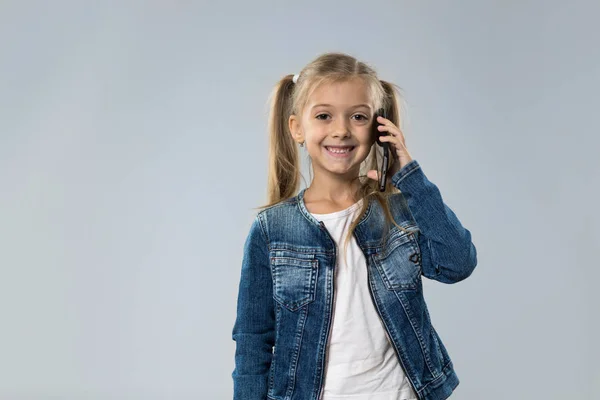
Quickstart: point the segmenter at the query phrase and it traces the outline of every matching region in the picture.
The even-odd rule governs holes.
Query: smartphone
[[[387,177],[387,173],[389,166],[389,142],[382,142],[378,139],[383,135],[387,135],[387,132],[378,130],[378,126],[383,124],[378,122],[377,117],[381,116],[388,119],[388,117],[385,108],[380,108],[375,112],[374,119],[372,126],[372,131],[378,145],[383,147],[383,159],[379,169],[379,191],[381,192],[385,191],[386,181]]]

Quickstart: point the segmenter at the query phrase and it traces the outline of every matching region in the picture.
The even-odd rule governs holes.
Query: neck
[[[360,186],[360,181],[357,179],[354,180],[340,179],[333,180],[329,179],[325,181],[316,177],[315,177],[310,185],[305,192],[305,197],[307,197],[310,202],[327,202],[336,204],[351,203],[358,201],[358,194]]]

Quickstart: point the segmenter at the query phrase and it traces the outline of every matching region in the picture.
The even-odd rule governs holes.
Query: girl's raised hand
[[[401,130],[393,123],[389,119],[379,116],[377,122],[383,125],[378,126],[378,130],[381,132],[385,131],[389,133],[380,137],[380,142],[389,142],[390,155],[392,158],[392,165],[388,171],[387,178],[389,179],[404,166],[409,163],[412,159],[405,145],[405,139]],[[378,170],[371,170],[367,172],[367,176],[372,179],[378,180]]]

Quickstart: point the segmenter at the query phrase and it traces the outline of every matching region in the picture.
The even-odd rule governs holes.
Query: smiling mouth
[[[336,147],[325,146],[327,153],[330,157],[337,158],[344,158],[349,157],[352,152],[356,147],[357,146],[344,146],[340,147],[334,146]]]
[[[354,149],[356,147],[354,146],[334,147],[325,146],[326,149],[330,152],[336,154],[344,154],[348,153]]]

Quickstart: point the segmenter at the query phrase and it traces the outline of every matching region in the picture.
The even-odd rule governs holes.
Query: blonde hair
[[[390,120],[400,128],[400,88],[393,84],[379,79],[374,69],[368,65],[347,54],[336,52],[331,52],[320,55],[301,70],[296,83],[293,82],[293,74],[285,75],[275,86],[270,97],[270,114],[268,123],[269,137],[269,161],[267,194],[269,203],[256,208],[267,208],[293,197],[298,192],[301,174],[300,169],[299,149],[289,130],[288,122],[290,115],[294,114],[301,118],[303,109],[311,95],[321,85],[361,78],[367,85],[375,110],[384,107]],[[378,201],[384,212],[388,229],[390,221],[403,231],[409,232],[394,221],[387,203],[387,197],[400,191],[388,182],[384,192],[379,191],[378,182],[366,176],[366,171],[377,169],[377,162],[383,158],[381,147],[374,142],[371,150],[361,165],[359,174],[355,179],[360,180],[360,188],[358,192],[358,199],[365,199],[357,216],[351,224],[344,248],[344,250],[356,226],[367,209],[369,198]]]

